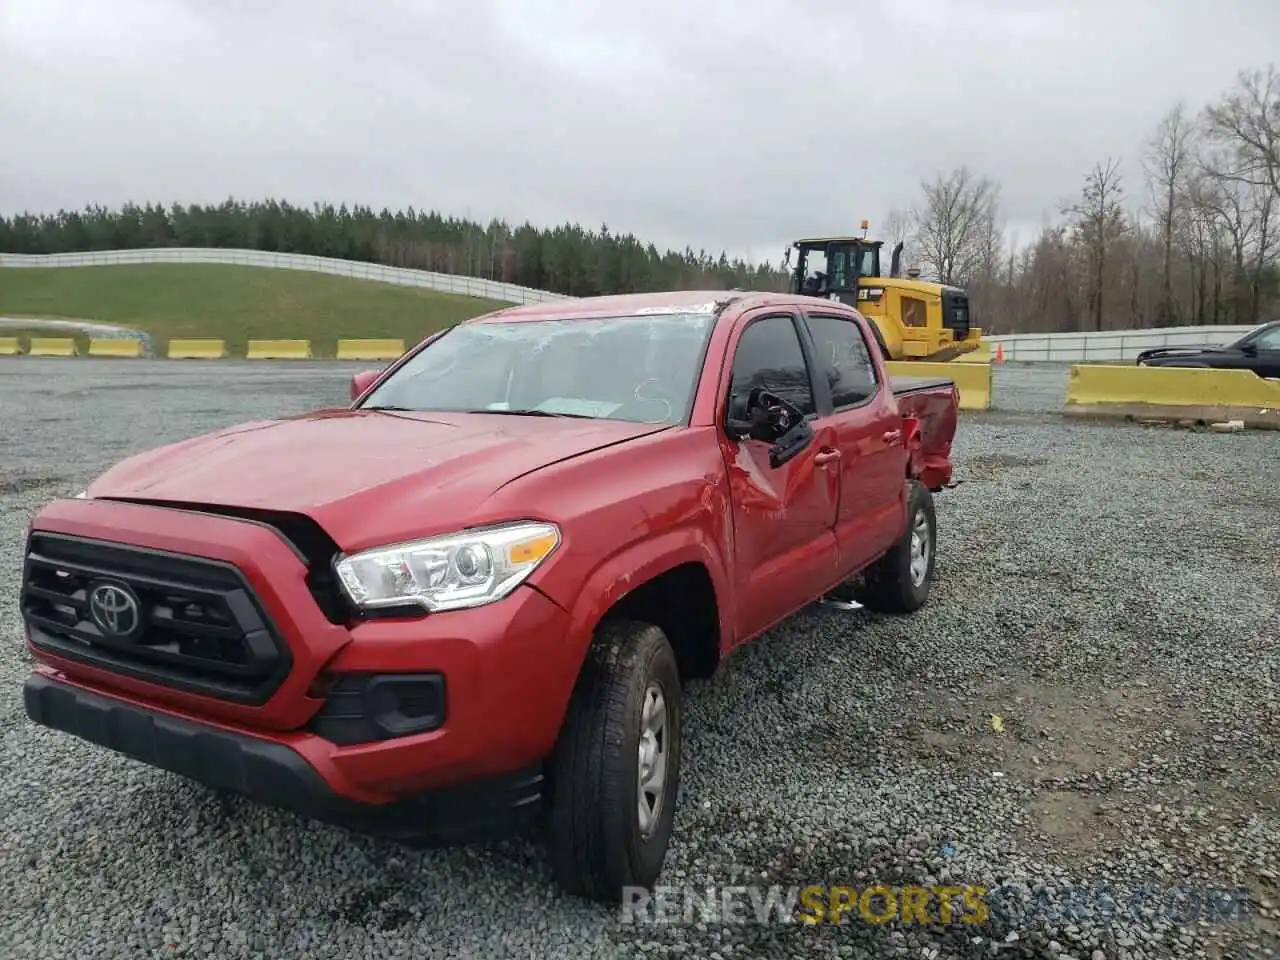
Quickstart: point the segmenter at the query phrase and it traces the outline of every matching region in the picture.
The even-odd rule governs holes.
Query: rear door
[[[828,418],[819,415],[808,359],[802,344],[798,313],[767,307],[744,315],[734,332],[728,349],[732,371],[721,403],[719,437],[729,479],[734,537],[734,574],[737,618],[735,636],[742,643],[829,590],[838,581],[838,556],[834,531],[839,500],[839,462],[835,454],[835,432]],[[770,463],[771,444],[754,439],[733,440],[726,431],[727,419],[745,419],[748,394],[758,386],[798,406],[815,435],[797,455],[775,467]]]
[[[819,400],[830,404],[830,418],[840,455],[840,497],[836,525],[841,571],[846,577],[890,548],[900,532],[906,506],[907,453],[902,438],[902,421],[888,379],[881,376],[871,354],[877,347],[862,324],[850,314],[816,308],[805,310],[805,323],[813,345],[812,353],[819,376],[818,389],[829,394]]]

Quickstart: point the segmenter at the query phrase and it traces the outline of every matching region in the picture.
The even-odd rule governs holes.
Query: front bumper
[[[543,775],[538,767],[381,803],[361,803],[337,792],[315,767],[287,742],[237,732],[139,706],[36,673],[24,685],[25,712],[36,723],[74,735],[143,762],[222,790],[323,821],[403,841],[436,844],[451,844],[506,835],[535,823],[540,806]]]
[[[178,509],[97,500],[55,501],[33,521],[31,537],[56,536],[99,545],[95,559],[106,561],[111,545],[217,563],[235,570],[289,654],[289,670],[266,698],[256,702],[218,697],[214,691],[183,689],[152,676],[123,672],[105,657],[87,655],[47,641],[48,630],[27,617],[28,649],[37,662],[27,706],[32,719],[212,785],[252,795],[269,794],[279,806],[296,796],[322,808],[376,809],[379,822],[408,801],[411,820],[421,797],[516,777],[518,781],[545,761],[554,747],[586,644],[571,633],[568,613],[540,591],[525,585],[500,602],[472,609],[408,618],[379,619],[344,625],[328,620],[308,586],[305,560],[280,533],[260,523]],[[426,675],[443,676],[444,722],[433,729],[367,740],[324,736],[325,697],[342,690],[341,679],[361,675]],[[142,728],[187,731],[192,758],[146,746]],[[276,773],[262,775],[264,755]]]

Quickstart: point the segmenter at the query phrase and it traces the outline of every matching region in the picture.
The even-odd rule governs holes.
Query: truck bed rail
[[[895,396],[901,396],[912,393],[933,389],[950,387],[954,381],[948,378],[938,377],[914,377],[892,376],[890,380],[890,387]]]

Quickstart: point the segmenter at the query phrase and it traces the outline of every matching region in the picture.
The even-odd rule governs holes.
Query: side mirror
[[[1258,348],[1256,343],[1246,343],[1241,346],[1241,351],[1244,355],[1252,357],[1258,355]]]
[[[381,369],[364,371],[354,375],[351,380],[350,389],[350,397],[353,402],[366,392],[375,380],[384,372]]]
[[[737,440],[752,439],[773,444],[804,420],[802,411],[780,397],[760,388],[754,388],[748,396],[746,411],[748,420],[729,419],[726,426],[730,436]]]

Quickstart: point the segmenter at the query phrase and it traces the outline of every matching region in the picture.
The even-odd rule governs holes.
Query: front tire
[[[681,687],[675,655],[665,634],[656,626],[633,622],[602,624],[588,654],[568,709],[565,725],[551,763],[550,854],[555,879],[569,893],[597,901],[619,902],[626,887],[651,888],[660,874],[671,834],[681,752]]]
[[[900,614],[910,613],[920,608],[928,599],[936,561],[936,517],[932,494],[924,485],[912,479],[909,483],[907,512],[908,520],[904,534],[891,550],[868,568],[864,574],[865,590],[860,602],[873,611]]]

